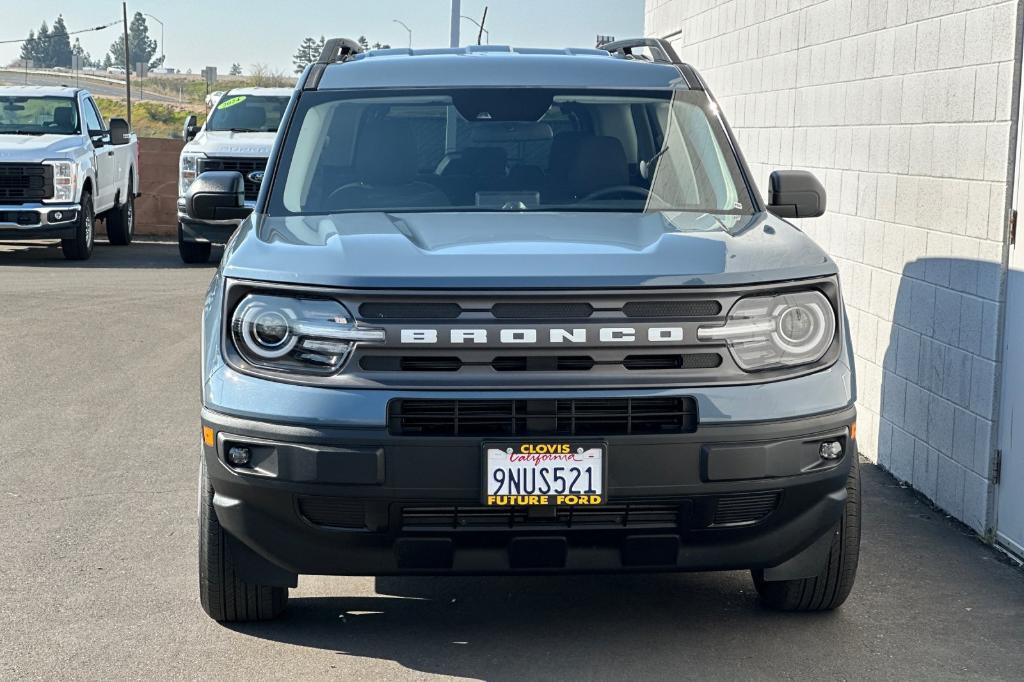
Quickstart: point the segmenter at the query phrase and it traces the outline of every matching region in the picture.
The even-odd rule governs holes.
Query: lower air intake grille
[[[314,497],[299,497],[298,502],[300,514],[310,522],[319,526],[354,529],[362,529],[366,528],[364,504],[360,501],[342,498],[312,496]]]
[[[395,435],[438,436],[521,436],[525,435],[598,436],[690,433],[696,430],[698,422],[697,404],[691,397],[667,398],[550,399],[526,400],[448,400],[416,399],[394,400],[389,403],[389,431]]]
[[[626,504],[612,504],[589,508],[557,507],[550,516],[533,516],[524,508],[469,506],[407,506],[402,509],[402,528],[406,531],[436,531],[486,529],[575,528],[656,528],[671,529],[678,526],[680,509],[676,503],[630,503]]]
[[[761,521],[777,508],[780,496],[778,490],[769,492],[728,495],[719,498],[717,504],[712,526],[731,526],[752,525]]]

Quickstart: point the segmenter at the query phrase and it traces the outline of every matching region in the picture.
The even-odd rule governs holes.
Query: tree
[[[54,22],[50,37],[48,60],[46,66],[51,67],[57,66],[67,68],[71,67],[72,48],[66,26],[63,19],[62,15],[58,15],[58,17]]]
[[[364,51],[372,49],[390,49],[391,46],[389,44],[385,44],[378,42],[370,43],[365,36],[361,35],[357,40],[357,41]]]
[[[229,75],[234,76],[242,76],[242,69],[239,63],[233,63],[230,68]]]
[[[145,18],[141,12],[135,12],[129,27],[128,35],[129,55],[129,63],[124,67],[129,71],[134,70],[136,63],[145,62],[150,69],[159,67],[163,61],[163,57],[155,57],[158,49],[158,42],[150,38],[148,26]],[[113,64],[124,64],[125,50],[124,37],[122,33],[110,47],[109,55]]]
[[[33,59],[37,68],[44,68],[50,65],[50,32],[46,22],[44,20],[36,34],[36,41]]]
[[[30,30],[28,37],[22,44],[19,58],[23,63],[29,60],[35,60],[37,56],[38,44],[34,31]]]
[[[104,55],[104,58],[100,64],[101,68],[105,69],[109,69],[114,63],[109,52]]]
[[[322,35],[318,41],[311,37],[306,37],[300,44],[292,59],[295,66],[294,70],[296,74],[300,74],[309,64],[315,62],[319,57],[325,43],[325,39]]]

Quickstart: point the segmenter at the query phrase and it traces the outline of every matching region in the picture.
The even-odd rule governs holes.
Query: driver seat
[[[567,180],[567,187],[571,198],[578,200],[603,189],[630,184],[629,165],[623,145],[618,138],[610,136],[581,137],[576,144],[575,154],[569,165]]]
[[[69,107],[56,107],[53,111],[53,123],[55,127],[61,130],[72,130],[75,128],[74,115],[74,108]]]

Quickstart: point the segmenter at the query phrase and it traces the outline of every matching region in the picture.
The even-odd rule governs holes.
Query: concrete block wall
[[[1011,121],[1019,0],[646,0],[646,35],[669,38],[683,59],[701,71],[729,119],[759,185],[764,189],[771,169],[800,168],[814,171],[827,188],[828,215],[799,225],[833,255],[840,268],[855,349],[859,384],[859,435],[862,452],[982,534],[990,531],[995,399],[999,374],[1000,326],[1011,155]]]

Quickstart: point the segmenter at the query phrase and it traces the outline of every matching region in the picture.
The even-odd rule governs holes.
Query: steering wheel
[[[357,181],[354,181],[337,188],[330,193],[327,198],[328,205],[332,205],[332,203],[336,198],[337,195],[343,191],[353,188],[358,188],[372,190],[373,187],[365,183]]]
[[[627,193],[636,195],[644,199],[648,198],[650,191],[643,187],[632,185],[617,185],[595,191],[579,200],[581,203],[600,199],[608,195]]]

